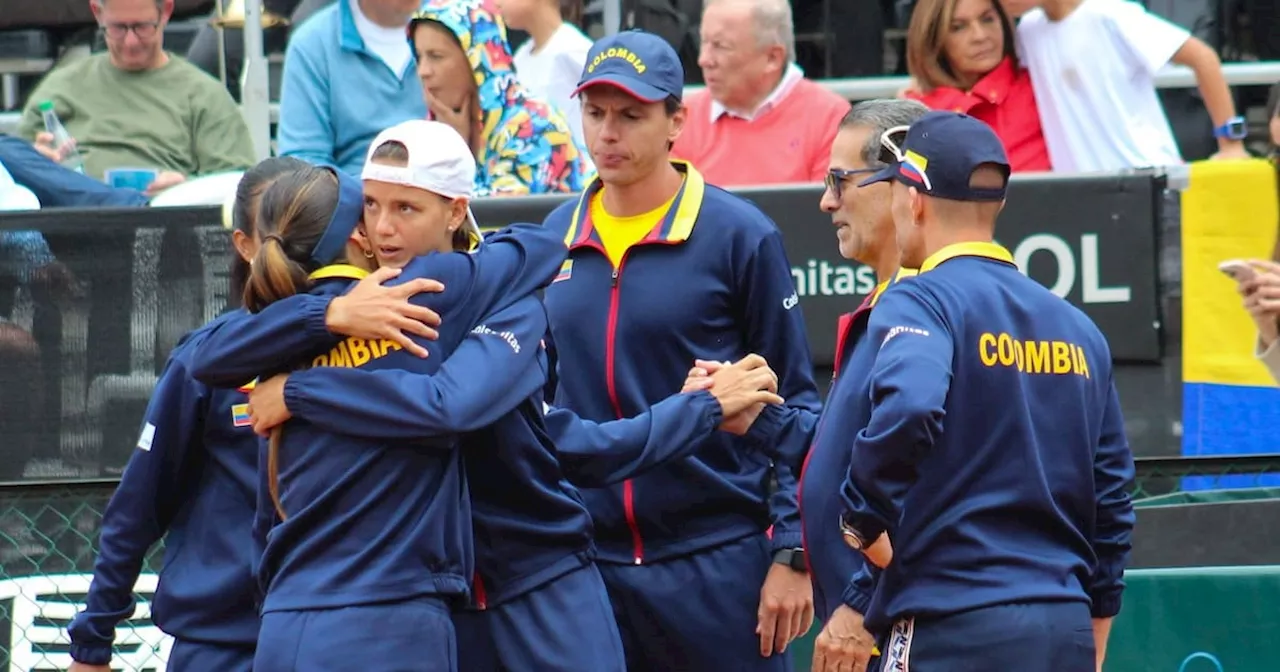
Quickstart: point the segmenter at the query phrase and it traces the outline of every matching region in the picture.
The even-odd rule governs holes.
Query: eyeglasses
[[[888,151],[899,164],[909,167],[913,172],[917,173],[926,190],[932,191],[932,186],[923,166],[917,161],[914,154],[902,150],[900,143],[905,142],[905,138],[910,126],[899,126],[888,129],[881,135],[880,142],[883,148]],[[894,140],[897,135],[902,135],[902,140]]]
[[[824,179],[825,188],[839,201],[842,197],[843,186],[846,179],[862,175],[868,175],[878,172],[878,168],[867,168],[863,169],[829,169]]]
[[[151,22],[117,23],[109,23],[101,24],[100,28],[109,38],[118,40],[126,37],[129,32],[133,32],[139,39],[149,39],[155,35],[160,25],[159,21]]]

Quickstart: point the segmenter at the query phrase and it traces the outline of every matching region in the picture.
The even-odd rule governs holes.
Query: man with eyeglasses
[[[849,440],[866,426],[870,403],[867,377],[879,343],[866,337],[867,323],[881,293],[893,282],[914,272],[899,268],[899,253],[895,238],[889,184],[858,188],[857,183],[884,167],[894,156],[881,142],[885,135],[901,139],[909,125],[929,111],[920,103],[907,100],[873,100],[858,103],[840,122],[833,144],[820,208],[831,215],[841,257],[869,266],[876,274],[878,285],[855,310],[839,319],[834,380],[815,432],[812,421],[796,423],[795,430],[808,433],[811,447],[801,475],[800,512],[814,595],[815,615],[824,624],[815,644],[813,672],[864,672],[872,655],[874,639],[863,627],[863,617],[874,586],[874,577],[861,556],[847,547],[838,528],[843,507],[838,494],[850,465]]]
[[[74,147],[82,155],[85,174],[101,180],[109,170],[127,168],[157,171],[154,180],[142,186],[151,195],[194,176],[248,168],[256,161],[250,135],[236,104],[220,82],[163,48],[163,32],[173,10],[173,0],[89,0],[107,50],[63,65],[49,73],[30,96],[19,127],[19,135],[35,144],[36,149],[48,159],[62,164]],[[53,136],[46,131],[40,106],[47,101],[53,102],[53,109],[74,140],[55,147]]]
[[[988,125],[967,115],[932,111],[911,125],[904,142],[891,142],[896,160],[861,185],[888,182],[901,263],[920,272],[883,292],[870,319],[866,337],[878,347],[869,376],[870,415],[866,427],[851,437],[851,463],[841,494],[846,510],[839,523],[847,544],[883,570],[865,611],[867,630],[882,635],[883,670],[1018,670],[1022,672],[1075,672],[1101,668],[1111,621],[1120,607],[1135,515],[1126,488],[1134,473],[1104,335],[1083,313],[1019,271],[1010,252],[993,241],[997,217],[1004,204],[1010,169],[1003,145]]]

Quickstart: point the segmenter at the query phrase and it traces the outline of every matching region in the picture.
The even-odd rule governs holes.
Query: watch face
[[[1246,138],[1248,133],[1248,129],[1245,120],[1241,119],[1234,119],[1227,122],[1218,129],[1217,135],[1227,139],[1238,140]]]

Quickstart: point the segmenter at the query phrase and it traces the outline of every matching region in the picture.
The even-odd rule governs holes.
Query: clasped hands
[[[689,372],[681,392],[688,393],[707,390],[720,403],[722,410],[721,430],[739,435],[745,434],[758,417],[766,404],[782,405],[785,400],[777,394],[778,377],[762,356],[751,354],[734,363],[697,360]]]

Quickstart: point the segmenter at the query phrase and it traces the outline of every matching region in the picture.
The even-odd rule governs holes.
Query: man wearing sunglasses
[[[861,184],[890,182],[896,236],[903,266],[920,268],[918,275],[883,292],[870,319],[867,338],[880,345],[870,372],[870,419],[852,441],[851,468],[840,492],[846,508],[839,525],[847,543],[883,570],[865,613],[867,630],[881,634],[885,670],[945,670],[976,669],[1066,672],[1100,668],[1111,620],[1119,609],[1134,517],[1126,486],[1135,473],[1111,372],[1111,356],[1104,336],[1084,314],[1018,271],[1008,250],[993,242],[996,220],[1004,202],[1010,168],[1001,142],[985,123],[955,112],[930,112],[912,125],[902,145],[891,142],[897,160]]]
[[[864,672],[872,655],[874,639],[863,627],[863,617],[874,586],[873,576],[860,554],[850,551],[839,531],[839,518],[844,509],[838,494],[850,465],[849,440],[865,427],[870,408],[868,376],[879,343],[866,337],[867,322],[880,295],[889,284],[914,272],[900,269],[888,183],[859,189],[857,184],[895,159],[882,142],[883,137],[904,138],[908,126],[929,111],[923,104],[907,100],[873,100],[858,103],[842,120],[832,145],[821,209],[831,215],[841,256],[874,269],[878,284],[857,309],[839,319],[834,379],[801,476],[801,519],[814,590],[815,615],[824,625],[814,645],[813,672]]]
[[[84,174],[99,180],[111,169],[140,169],[156,173],[153,180],[136,186],[152,195],[191,176],[246,169],[256,161],[248,128],[223,84],[189,63],[164,51],[163,32],[173,10],[173,0],[89,0],[107,50],[61,66],[49,73],[30,96],[19,127],[19,136],[33,142],[38,151],[53,162],[64,162],[74,147],[84,160]],[[40,105],[51,100],[53,109],[74,140],[57,144],[46,130]]]

